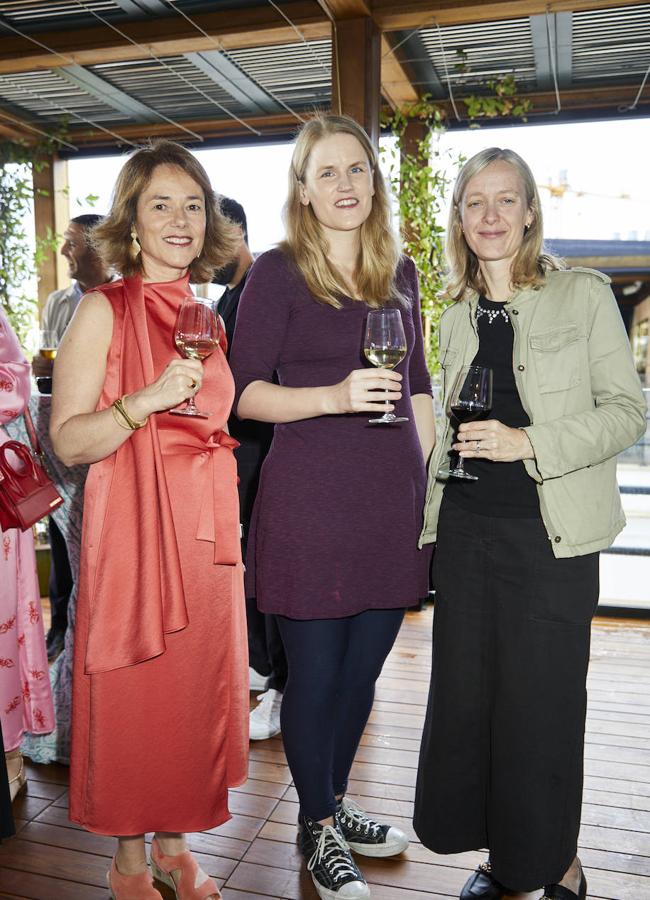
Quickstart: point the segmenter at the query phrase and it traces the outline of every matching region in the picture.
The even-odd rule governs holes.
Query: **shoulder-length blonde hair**
[[[528,165],[515,151],[493,147],[479,152],[469,159],[461,169],[454,187],[446,240],[446,253],[449,265],[446,296],[455,300],[463,299],[470,289],[480,294],[486,292],[486,285],[482,276],[478,259],[467,243],[463,232],[460,207],[469,181],[492,162],[503,160],[515,168],[523,183],[526,206],[532,216],[532,221],[525,230],[522,244],[512,263],[511,272],[511,283],[514,290],[539,286],[544,283],[546,271],[564,268],[562,261],[543,251],[543,223],[540,199],[534,177]]]
[[[395,301],[404,302],[396,286],[395,276],[400,256],[398,240],[391,227],[391,216],[389,196],[378,162],[376,151],[363,128],[350,117],[322,114],[308,121],[300,130],[296,140],[289,173],[288,197],[284,209],[286,236],[280,247],[293,261],[303,276],[310,291],[317,300],[336,308],[341,308],[340,296],[350,294],[350,287],[328,258],[327,245],[322,228],[310,205],[301,204],[300,188],[304,181],[311,153],[317,142],[326,137],[338,134],[351,135],[359,141],[368,159],[371,170],[374,193],[370,215],[360,228],[360,246],[356,274],[356,288],[365,303],[372,307],[380,307]]]
[[[113,193],[111,208],[104,221],[93,229],[92,241],[104,262],[125,277],[142,274],[142,254],[133,255],[131,231],[136,221],[138,199],[150,183],[154,170],[161,165],[169,165],[180,169],[197,183],[203,192],[205,200],[206,226],[202,251],[189,266],[190,279],[195,283],[210,282],[215,271],[231,261],[237,254],[242,236],[235,225],[222,215],[219,203],[205,170],[191,152],[181,145],[167,140],[158,140],[134,152],[125,163],[118,177]]]

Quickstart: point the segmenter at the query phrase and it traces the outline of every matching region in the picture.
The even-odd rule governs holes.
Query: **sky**
[[[441,148],[468,157],[484,148],[492,146],[508,147],[518,152],[529,164],[540,187],[547,238],[650,240],[650,179],[648,156],[650,140],[650,118],[589,123],[536,125],[449,131],[440,138]],[[239,200],[247,212],[251,249],[258,254],[283,238],[281,211],[286,196],[287,176],[291,154],[291,144],[200,150],[197,155],[208,172],[215,190]],[[71,216],[90,210],[83,200],[89,194],[99,195],[93,211],[104,212],[109,208],[111,190],[124,158],[117,156],[69,160]],[[552,196],[550,187],[567,186],[561,197]]]

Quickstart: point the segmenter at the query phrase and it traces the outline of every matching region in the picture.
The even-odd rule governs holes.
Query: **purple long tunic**
[[[432,392],[424,358],[417,276],[413,261],[403,257],[398,268],[398,286],[412,304],[401,312],[409,351],[397,369],[403,376],[402,398],[395,413],[409,417],[408,423],[390,426],[369,426],[367,413],[323,416],[275,426],[274,441],[263,465],[248,543],[246,582],[247,596],[256,596],[260,610],[299,619],[339,618],[370,609],[408,607],[427,593],[429,553],[416,547],[422,523],[426,476],[410,396]],[[275,371],[281,386],[314,387],[340,383],[352,369],[364,367],[363,342],[368,306],[346,298],[340,310],[315,301],[301,276],[280,250],[272,250],[255,261],[240,301],[230,362],[236,382],[235,411],[242,392],[253,380],[271,381]]]

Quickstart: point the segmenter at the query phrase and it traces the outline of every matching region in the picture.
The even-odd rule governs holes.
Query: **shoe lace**
[[[381,826],[370,819],[368,817],[357,803],[349,799],[344,798],[341,803],[341,812],[343,817],[350,821],[350,826],[355,828],[356,831],[363,832],[372,836],[373,838],[378,836],[381,830]]]
[[[348,846],[337,830],[329,825],[324,825],[315,849],[307,864],[309,872],[321,863],[325,865],[335,882],[349,875],[356,876],[356,870],[349,856]]]

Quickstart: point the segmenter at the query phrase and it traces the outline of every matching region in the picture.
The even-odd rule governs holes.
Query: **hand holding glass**
[[[364,353],[369,362],[379,368],[394,369],[406,355],[407,347],[400,311],[396,309],[376,309],[368,313],[364,346]],[[367,420],[372,424],[392,424],[409,421],[407,417],[400,417],[387,410],[382,417]],[[391,405],[387,399],[385,406]]]
[[[479,418],[491,410],[492,402],[492,369],[479,366],[467,366],[462,368],[457,377],[450,395],[448,405],[448,415],[459,423],[468,422]],[[464,468],[464,459],[459,454],[455,468],[440,470],[439,474],[452,476],[469,480],[478,480],[477,476],[467,473]]]
[[[215,350],[219,343],[220,329],[219,319],[209,302],[204,302],[190,294],[186,298],[180,307],[177,319],[175,334],[175,343],[179,351],[187,358],[202,360],[206,358]],[[194,396],[190,396],[185,406],[169,410],[173,414],[207,418],[210,414],[201,411],[196,407]]]

